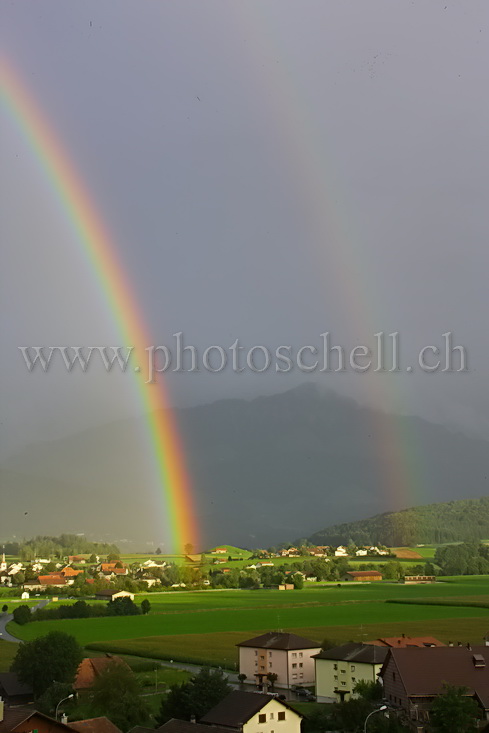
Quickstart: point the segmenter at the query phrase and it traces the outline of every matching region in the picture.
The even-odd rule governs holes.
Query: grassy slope
[[[0,672],[4,672],[8,671],[18,648],[17,644],[1,640],[0,641]]]

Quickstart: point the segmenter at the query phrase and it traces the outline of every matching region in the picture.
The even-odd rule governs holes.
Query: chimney
[[[2,698],[0,696],[0,723],[3,721],[4,717],[4,702]]]
[[[485,634],[487,635],[484,638],[485,646],[489,646],[489,634]]]
[[[193,713],[190,717],[190,723],[191,723],[195,724],[196,722],[196,717]]]
[[[470,652],[472,649],[471,644],[468,642],[466,645],[467,648]]]
[[[485,669],[486,665],[483,655],[479,654],[474,654],[472,658],[473,664],[476,669]]]
[[[463,646],[461,642],[459,641],[458,640],[457,645],[458,647],[462,647]]]
[[[449,647],[453,647],[454,645],[452,641],[449,641],[448,644]]]

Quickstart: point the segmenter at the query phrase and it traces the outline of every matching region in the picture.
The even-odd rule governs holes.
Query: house
[[[404,584],[427,584],[436,582],[436,576],[430,575],[406,575],[400,582]]]
[[[129,592],[129,591],[113,589],[103,589],[96,592],[95,597],[96,599],[101,600],[111,601],[120,598],[130,598],[133,602],[134,598],[134,593]]]
[[[221,547],[211,550],[211,554],[228,554],[228,549],[224,547]]]
[[[430,636],[416,637],[410,637],[403,634],[399,637],[387,637],[375,639],[371,641],[367,641],[364,643],[371,645],[382,646],[392,648],[419,647],[434,647],[445,646],[443,643],[434,637]]]
[[[81,570],[77,570],[73,568],[69,565],[68,565],[61,569],[59,574],[68,579],[68,578],[73,579],[77,577],[78,575],[83,573],[83,571]]]
[[[279,585],[275,587],[279,590],[294,590],[295,588],[294,584],[286,583],[279,584]]]
[[[368,570],[364,571],[349,571],[343,576],[342,581],[368,582],[377,581],[381,581],[383,578],[382,574],[378,571],[374,570]]]
[[[480,709],[481,720],[489,721],[489,655],[486,646],[450,646],[431,648],[412,648],[390,649],[381,671],[381,676],[384,688],[384,697],[388,703],[401,709],[411,722],[412,729],[420,733],[426,731],[425,724],[429,723],[431,704],[437,696],[443,693],[443,683],[467,688],[466,695],[476,701]]]
[[[86,560],[83,556],[79,556],[75,555],[76,556],[68,556],[68,564],[85,564]]]
[[[355,696],[354,689],[357,682],[361,680],[376,682],[389,650],[383,647],[351,642],[340,646],[320,652],[314,656],[315,666],[315,689],[317,702],[325,702],[346,701]]]
[[[4,673],[0,673],[0,698],[4,701],[6,705],[13,706],[24,705],[33,702],[34,698],[32,687],[19,681],[17,674],[10,672],[6,672]]]
[[[343,546],[338,546],[334,552],[335,557],[348,557],[348,550]]]
[[[83,692],[92,689],[96,678],[106,670],[115,664],[120,665],[127,669],[130,669],[124,660],[114,655],[108,654],[104,657],[88,658],[84,658],[78,668],[73,687],[76,692]]]
[[[33,733],[34,730],[38,733],[72,733],[71,728],[66,724],[56,720],[27,706],[13,707],[7,707],[3,701],[0,701],[0,733]]]
[[[239,671],[251,680],[255,679],[257,684],[260,685],[266,682],[268,673],[273,673],[277,675],[275,685],[289,688],[293,685],[314,685],[314,655],[320,652],[320,645],[313,641],[291,633],[277,632],[269,632],[237,644],[239,651]]]
[[[362,548],[356,550],[355,554],[357,557],[362,556],[367,556],[368,552],[368,550],[364,548],[362,550]]]
[[[50,574],[42,576],[38,576],[37,581],[32,581],[24,583],[24,590],[43,590],[50,587],[57,588],[66,586],[69,582],[65,577],[57,574]]]
[[[6,561],[5,552],[2,553],[2,558],[0,564],[0,571],[7,571],[8,566]]]
[[[200,723],[212,727],[216,726],[241,733],[277,733],[279,731],[286,733],[300,733],[302,715],[281,700],[259,692],[233,691],[201,718]],[[176,731],[169,731],[165,730],[160,733],[176,733]]]
[[[102,716],[103,717],[98,717],[69,723],[69,727],[78,733],[121,733],[120,729],[106,717]]]
[[[368,548],[368,554],[375,555],[379,555],[384,556],[389,555],[389,551],[381,549],[376,546],[372,546]]]

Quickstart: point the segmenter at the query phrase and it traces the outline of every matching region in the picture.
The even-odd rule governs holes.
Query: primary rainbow
[[[31,149],[51,190],[72,230],[81,249],[102,291],[108,307],[124,342],[134,347],[136,353],[145,354],[144,349],[150,344],[144,319],[130,283],[119,259],[116,245],[57,135],[42,113],[31,92],[6,59],[0,59],[1,98],[4,106]],[[169,551],[181,553],[186,542],[196,546],[199,541],[197,523],[189,478],[176,425],[162,384],[145,384],[143,376],[134,375],[145,416],[145,421],[160,492],[163,500],[163,518],[166,529],[166,540]]]

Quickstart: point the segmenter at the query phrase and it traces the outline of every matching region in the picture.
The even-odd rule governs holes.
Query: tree
[[[141,609],[127,596],[108,601],[107,607],[107,615],[112,616],[118,616],[137,615],[141,613]]]
[[[20,645],[10,669],[17,674],[20,681],[31,686],[34,692],[35,697],[40,697],[54,682],[71,684],[74,680],[79,665],[83,657],[82,649],[74,637],[61,631],[52,631],[46,635]]]
[[[157,555],[161,555],[162,553],[162,551],[160,547],[159,546],[156,550],[155,554]]]
[[[144,599],[141,603],[141,610],[143,614],[144,615],[148,614],[151,609],[151,605],[149,600],[148,599]]]
[[[90,556],[89,561],[90,564],[95,564],[97,562],[97,558],[95,554],[93,552]]]
[[[109,553],[107,556],[107,563],[115,563],[120,562],[120,555],[117,553]]]
[[[160,725],[172,718],[189,720],[193,714],[199,719],[231,692],[231,688],[228,684],[227,679],[221,669],[213,670],[202,668],[196,676],[184,684],[172,686],[167,697],[163,699],[157,720]]]
[[[57,704],[73,692],[72,684],[55,682],[36,700],[36,707],[42,712],[48,715],[52,715],[55,713]],[[66,701],[67,704],[70,701]]]
[[[467,688],[457,686],[444,683],[443,687],[444,692],[435,699],[431,707],[430,713],[430,717],[435,729],[439,733],[471,733],[477,730],[475,722],[478,717],[478,705],[472,698],[467,696]]]
[[[278,674],[272,672],[267,674],[267,678],[270,683],[272,691],[273,689],[274,691],[274,685],[278,678]]]
[[[193,554],[194,550],[194,547],[192,543],[186,543],[184,546],[184,553],[188,555],[189,555]]]
[[[302,576],[303,575],[295,574],[293,577],[293,581],[294,589],[303,589],[304,585],[304,580]]]
[[[8,611],[8,605],[6,604],[5,603],[2,607],[2,613],[7,613]]]
[[[240,683],[243,684],[247,678],[247,675],[243,673],[241,673],[237,675],[237,677]]]
[[[29,606],[24,604],[17,607],[13,610],[13,619],[16,623],[20,625],[24,625],[32,620],[31,613]]]
[[[105,715],[120,729],[126,731],[136,725],[142,725],[150,720],[150,712],[146,700],[141,696],[142,688],[138,679],[130,669],[121,664],[111,664],[95,680],[92,699],[92,711],[94,715]]]
[[[383,686],[379,681],[358,680],[354,687],[354,692],[366,701],[376,702],[382,700],[383,696]]]

